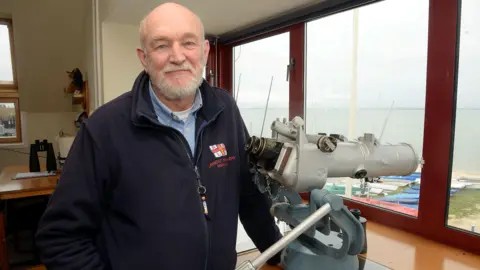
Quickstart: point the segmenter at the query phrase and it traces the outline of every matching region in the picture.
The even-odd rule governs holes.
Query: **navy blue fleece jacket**
[[[192,154],[187,142],[177,130],[160,124],[154,112],[148,90],[149,76],[143,71],[135,80],[132,90],[97,109],[81,127],[74,141],[57,187],[39,224],[36,239],[43,263],[50,269],[92,269],[99,270],[148,269],[233,270],[236,263],[236,251],[237,221],[238,215],[246,231],[261,252],[282,237],[269,211],[269,201],[256,187],[252,181],[244,148],[248,135],[235,102],[226,91],[209,86],[205,81],[200,88],[204,105],[197,114],[196,133],[196,155]],[[202,196],[206,199],[208,214],[203,211]],[[199,194],[199,185],[206,187],[206,194]],[[280,259],[278,255],[268,262],[275,265]]]

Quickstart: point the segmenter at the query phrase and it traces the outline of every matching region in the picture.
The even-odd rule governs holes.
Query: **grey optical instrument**
[[[374,134],[367,133],[352,142],[340,134],[306,134],[303,119],[296,116],[291,122],[275,120],[271,126],[272,138],[250,136],[245,148],[251,163],[255,182],[260,191],[268,193],[273,203],[271,209],[272,215],[287,223],[292,230],[287,233],[277,242],[253,260],[243,262],[235,270],[257,270],[277,253],[282,253],[282,264],[285,270],[330,269],[334,270],[361,269],[357,255],[361,254],[366,248],[366,231],[359,218],[344,206],[342,198],[323,189],[328,178],[346,177],[369,180],[385,176],[404,176],[413,174],[422,162],[412,146],[408,143],[390,144],[381,144]],[[310,193],[310,203],[304,204],[299,194],[301,191]]]

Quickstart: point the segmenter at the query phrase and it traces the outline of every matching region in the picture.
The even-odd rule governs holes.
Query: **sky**
[[[358,9],[358,37],[354,37],[354,11],[352,10],[309,22],[306,27],[306,107],[334,107],[349,108],[352,93],[356,91],[357,107],[390,108],[393,103],[395,108],[424,108],[425,99],[428,34],[428,18],[429,0],[387,0]],[[273,83],[268,107],[286,107],[288,103],[288,94],[287,67],[289,60],[289,32],[235,47],[234,88],[238,89],[238,104],[242,107],[264,107],[267,100],[272,75]],[[480,77],[475,70],[480,70],[480,19],[476,19],[475,11],[480,10],[480,0],[463,0],[461,33],[458,100],[457,107],[480,108]],[[354,48],[357,48],[357,71],[355,76],[354,65],[355,61]]]
[[[4,25],[0,25],[0,60],[1,58],[0,65],[0,81],[11,81],[13,78],[11,58],[9,38],[8,28]]]

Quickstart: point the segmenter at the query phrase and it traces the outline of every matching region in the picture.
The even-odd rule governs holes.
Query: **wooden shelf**
[[[72,105],[82,105],[82,109],[88,113],[86,114],[90,114],[89,97],[89,93],[88,80],[85,80],[84,82],[84,86],[82,95],[80,96],[74,96],[72,93]]]

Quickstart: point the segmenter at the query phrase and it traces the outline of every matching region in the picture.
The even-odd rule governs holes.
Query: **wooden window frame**
[[[360,209],[367,219],[392,227],[420,235],[426,238],[480,255],[480,235],[447,226],[446,219],[449,203],[449,188],[451,180],[455,109],[457,82],[461,0],[429,0],[429,7],[427,71],[423,150],[423,158],[425,162],[422,169],[422,182],[420,194],[419,211],[417,217],[407,215],[386,209],[345,198],[344,202],[347,207]],[[233,93],[233,63],[232,59],[233,47],[239,45],[285,32],[290,30],[290,55],[302,59],[305,52],[305,21],[282,29],[227,44],[219,44],[218,56],[219,60],[219,87]],[[296,70],[291,74],[290,89],[290,117],[296,115],[303,116],[305,107],[304,94],[304,61],[295,66]],[[303,196],[306,200],[309,196]]]
[[[0,18],[0,25],[5,25],[8,27],[9,33],[10,50],[12,66],[13,82],[12,84],[0,83],[0,103],[14,103],[15,107],[16,125],[16,138],[0,138],[0,145],[5,144],[22,143],[22,134],[19,96],[18,89],[18,84],[15,54],[14,44],[13,24],[12,19],[6,18]]]

